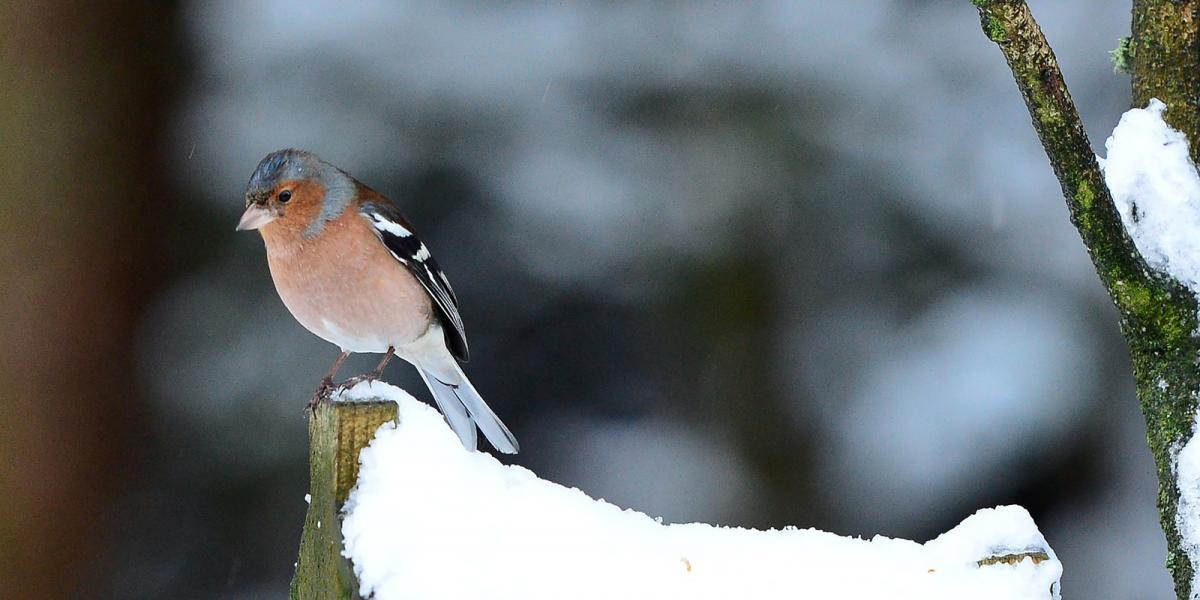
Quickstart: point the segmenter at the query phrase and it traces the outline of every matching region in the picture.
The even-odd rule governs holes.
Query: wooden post
[[[309,419],[310,469],[310,498],[301,541],[296,569],[290,588],[290,598],[294,600],[333,600],[358,599],[358,585],[349,561],[342,556],[341,509],[357,480],[360,451],[369,444],[378,428],[384,423],[397,420],[398,405],[391,401],[376,400],[349,402],[321,402]]]

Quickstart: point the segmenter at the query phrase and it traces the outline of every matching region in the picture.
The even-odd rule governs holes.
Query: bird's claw
[[[364,381],[372,382],[380,379],[382,375],[382,371],[377,369],[373,371],[349,378],[335,386],[330,376],[324,377],[310,400],[306,405],[305,410],[310,411],[314,414],[318,405],[322,402],[329,400],[335,392],[347,390]]]
[[[316,408],[321,402],[329,399],[334,389],[333,383],[331,377],[325,377],[321,382],[315,391],[312,397],[306,405],[305,410],[310,411],[315,415]]]
[[[382,375],[382,373],[372,371],[367,373],[348,378],[337,386],[339,390],[347,390],[364,381],[371,382],[378,380]]]

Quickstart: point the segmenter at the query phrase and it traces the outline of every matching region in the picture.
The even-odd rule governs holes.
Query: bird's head
[[[320,233],[325,223],[338,217],[353,198],[355,187],[353,179],[336,167],[323,161],[313,153],[294,149],[275,151],[262,159],[249,180],[245,194],[246,209],[237,226],[237,230],[256,230],[277,223],[302,231],[307,238]]]

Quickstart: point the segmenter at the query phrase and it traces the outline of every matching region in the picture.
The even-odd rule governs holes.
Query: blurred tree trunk
[[[1179,495],[1173,464],[1175,452],[1192,437],[1200,379],[1200,340],[1197,336],[1197,300],[1194,294],[1172,279],[1149,268],[1126,233],[1100,171],[1053,54],[1024,0],[971,0],[979,9],[983,30],[1002,50],[1032,116],[1034,125],[1062,187],[1073,223],[1080,233],[1100,277],[1120,313],[1122,331],[1129,347],[1139,398],[1147,424],[1148,441],[1157,466],[1160,485],[1158,504],[1168,547],[1168,564],[1180,599],[1192,597],[1192,578],[1196,565],[1182,547],[1176,519]],[[1167,123],[1188,135],[1193,161],[1200,157],[1200,91],[1199,0],[1133,0],[1132,38],[1119,48],[1118,62],[1132,70],[1134,106],[1144,107],[1155,96],[1167,104]]]
[[[174,42],[175,4],[146,1],[109,5],[43,0],[5,3],[0,9],[0,81],[4,81],[0,99],[0,283],[5,288],[0,297],[0,384],[4,413],[0,426],[0,496],[5,500],[0,522],[0,587],[7,598],[69,597],[80,573],[96,556],[97,523],[129,470],[121,460],[134,445],[138,389],[131,388],[132,336],[137,316],[159,272],[163,253],[153,245],[154,205],[166,197],[156,175],[163,171],[156,158],[172,86],[165,79]]]

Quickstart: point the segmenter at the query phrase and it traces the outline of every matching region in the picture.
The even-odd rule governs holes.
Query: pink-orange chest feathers
[[[401,347],[420,337],[432,323],[432,304],[424,288],[387,249],[355,206],[351,206],[338,218],[329,222],[319,234],[306,240],[297,224],[272,223],[262,229],[271,274],[280,297],[293,316],[308,330],[345,350],[355,352],[385,352],[389,346]]]

